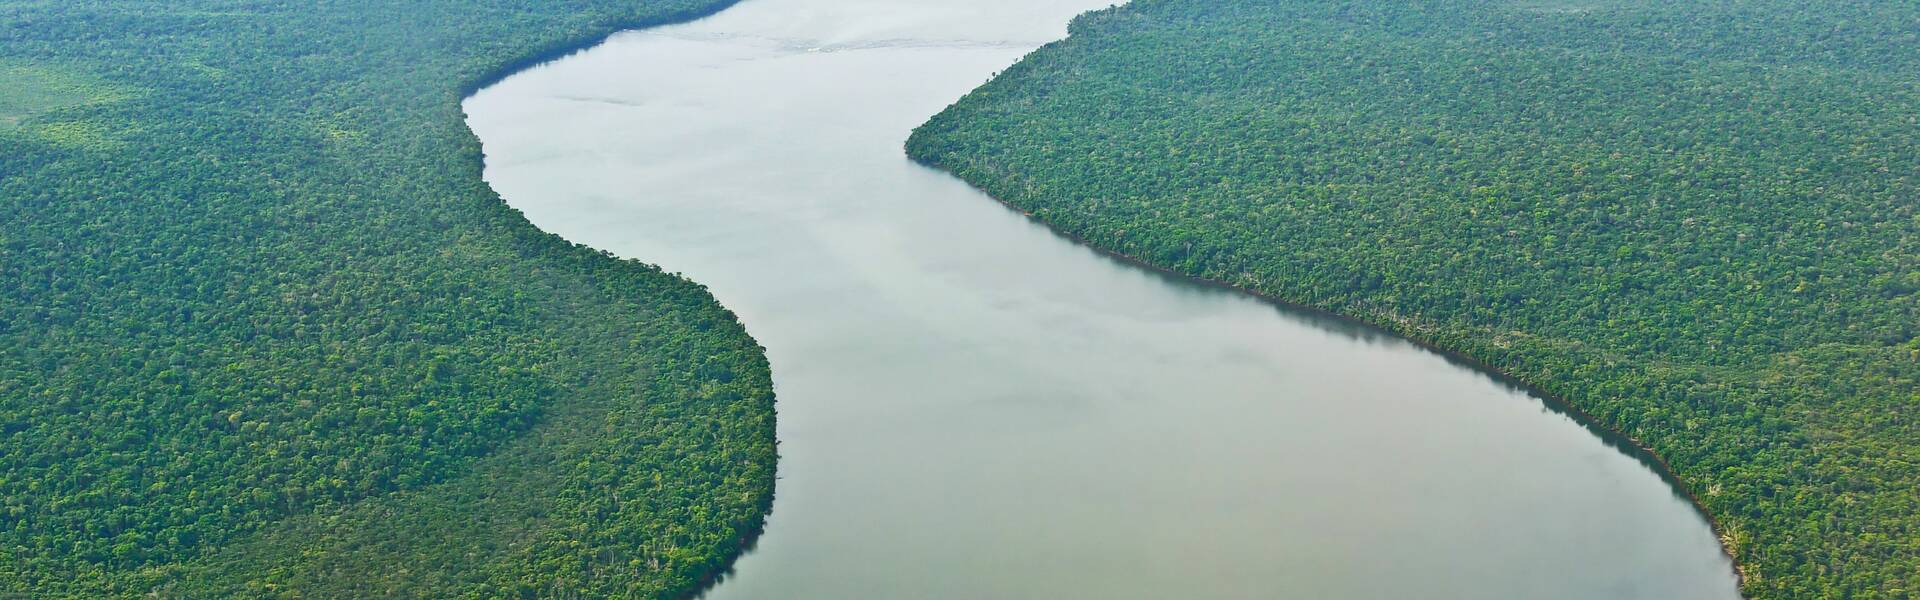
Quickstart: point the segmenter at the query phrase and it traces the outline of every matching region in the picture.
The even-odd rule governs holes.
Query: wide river
[[[765,534],[709,598],[1208,598],[1737,599],[1732,568],[1703,517],[1651,468],[1525,391],[1388,335],[1130,267],[1061,238],[944,174],[910,164],[901,148],[910,129],[1037,46],[1065,35],[1068,19],[1109,0],[750,0],[697,23],[619,34],[596,48],[516,75],[468,99],[469,122],[485,143],[488,181],[537,225],[577,242],[659,264],[708,285],[768,349],[780,402],[781,480]]]

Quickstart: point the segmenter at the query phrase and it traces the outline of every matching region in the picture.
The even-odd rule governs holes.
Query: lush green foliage
[[[22,119],[41,113],[82,104],[108,102],[118,99],[118,95],[112,86],[78,77],[67,70],[43,66],[0,64],[0,128],[16,128]]]
[[[1910,597],[1920,588],[1920,225],[1920,4],[1757,0],[1687,3],[1618,0],[1560,1],[1281,2],[1276,0],[1141,0],[1079,19],[1071,39],[1042,50],[917,131],[908,150],[1071,235],[1153,264],[1365,319],[1481,360],[1548,390],[1662,456],[1720,525],[1755,598]]]
[[[0,567],[0,592],[72,597],[266,595],[385,597],[397,595],[684,594],[721,570],[760,522],[771,496],[774,453],[771,383],[762,351],[702,287],[646,265],[616,259],[538,232],[480,181],[480,149],[458,110],[462,94],[497,73],[626,27],[688,18],[719,9],[727,0],[281,1],[0,0]]]

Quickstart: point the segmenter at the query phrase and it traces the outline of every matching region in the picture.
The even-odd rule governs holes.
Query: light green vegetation
[[[127,88],[107,83],[69,68],[8,62],[0,62],[0,133],[13,132],[36,137],[44,141],[67,146],[83,146],[109,143],[113,137],[106,124],[96,122],[63,120],[53,117],[63,110],[124,100],[133,94]]]

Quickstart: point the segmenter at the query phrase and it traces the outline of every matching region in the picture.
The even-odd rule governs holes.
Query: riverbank
[[[1075,238],[1167,268],[1371,321],[1529,382],[1652,454],[1712,521],[1749,597],[1899,596],[1911,588],[1920,553],[1914,425],[1898,417],[1917,385],[1915,242],[1907,115],[1916,98],[1883,26],[1911,20],[1911,9],[1867,5],[1810,16],[1792,5],[1704,12],[1641,4],[1554,15],[1505,5],[1463,12],[1424,2],[1365,8],[1174,0],[1102,11],[1077,22],[1074,37],[1036,53],[922,126],[908,149]]]
[[[1257,298],[1283,310],[1308,314],[1349,324],[1407,341],[1456,363],[1481,372],[1499,381],[1543,400],[1555,411],[1571,416],[1584,427],[1620,450],[1626,451],[1658,473],[1672,488],[1675,494],[1685,498],[1712,528],[1725,556],[1735,565],[1734,576],[1744,586],[1744,573],[1738,564],[1732,538],[1718,520],[1709,512],[1696,493],[1679,477],[1668,463],[1642,442],[1603,423],[1563,397],[1489,363],[1425,337],[1420,332],[1404,326],[1405,321],[1385,320],[1375,321],[1340,313],[1328,308],[1295,302],[1273,294],[1216,279],[1193,275],[1159,265],[1095,244],[969,182],[970,187],[1004,207],[1045,228],[1053,234],[1117,262],[1187,282],[1214,287]],[[966,180],[926,158],[909,154],[909,158],[921,166]]]
[[[1030,49],[1059,38],[1074,15],[1100,4],[1013,2],[760,0],[691,24],[616,36],[602,46],[525,72],[468,100],[471,127],[486,141],[488,182],[541,229],[619,256],[645,257],[705,283],[765,344],[780,394],[781,478],[765,533],[709,599],[767,597],[1379,597],[1734,598],[1737,584],[1711,528],[1650,464],[1536,397],[1410,342],[1117,263],[1012,214],[953,177],[912,163],[899,153],[901,135]]]
[[[0,385],[13,403],[1,407],[0,497],[17,526],[0,531],[0,591],[37,597],[256,596],[414,597],[558,594],[672,596],[728,564],[770,503],[776,447],[772,384],[763,349],[702,286],[635,261],[617,260],[539,231],[484,185],[479,143],[461,121],[460,94],[509,69],[630,26],[708,15],[724,4],[705,0],[588,0],[562,10],[479,10],[458,1],[215,4],[188,0],[154,5],[0,2],[13,27],[0,32],[0,80],[19,77],[30,93],[0,155],[1,214]]]

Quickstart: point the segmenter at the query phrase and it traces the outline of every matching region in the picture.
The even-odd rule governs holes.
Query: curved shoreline
[[[572,40],[561,40],[544,47],[537,48],[518,58],[507,61],[456,87],[456,94],[463,101],[484,89],[522,72],[602,45],[613,36],[621,33],[689,23],[718,14],[739,4],[742,0],[721,0],[708,8],[683,11],[650,18],[629,19],[616,22],[584,37]],[[477,134],[472,138],[478,142]]]
[[[723,0],[706,8],[672,13],[661,16],[616,21],[580,38],[559,40],[490,69],[456,87],[456,106],[460,108],[460,127],[466,131],[467,142],[478,151],[484,145],[472,127],[463,106],[465,101],[481,91],[523,72],[603,45],[614,36],[628,32],[689,23],[713,16],[737,5],[742,0]],[[770,483],[756,500],[758,519],[739,533],[731,553],[719,564],[713,565],[697,576],[692,588],[670,592],[670,597],[685,600],[700,598],[728,577],[741,557],[752,551],[764,531],[773,507],[776,486]],[[493,200],[520,217],[514,227],[543,236],[550,236],[566,244],[580,245],[559,235],[540,228],[529,220],[485,180],[485,153],[481,150],[471,154],[471,175],[492,193]],[[772,470],[772,480],[778,480],[778,438],[772,440],[776,457]],[[608,255],[609,259],[624,262],[628,261]],[[692,281],[683,275],[674,275]]]
[[[1599,436],[1607,445],[1629,451],[1634,458],[1647,465],[1681,497],[1685,498],[1699,516],[1711,527],[1722,553],[1732,564],[1737,590],[1745,598],[1746,577],[1741,563],[1730,545],[1731,537],[1721,522],[1707,510],[1697,494],[1675,472],[1671,465],[1638,439],[1607,426],[1563,397],[1482,360],[1416,335],[1402,332],[1384,325],[1317,306],[1295,302],[1281,297],[1215,279],[1187,274],[1094,244],[1028,212],[936,163],[907,151],[908,158],[916,164],[948,175],[1053,234],[1106,258],[1186,283],[1241,293],[1281,309],[1322,317],[1402,340],[1429,351],[1451,362],[1465,366],[1541,399],[1549,409],[1570,416],[1576,423]]]
[[[1583,410],[1514,375],[1461,352],[1453,351],[1425,338],[1384,325],[1315,306],[1298,303],[1219,280],[1189,275],[1100,247],[1068,233],[934,164],[909,155],[913,163],[942,173],[1020,213],[1058,237],[1118,262],[1186,284],[1237,291],[1284,310],[1322,317],[1411,343],[1452,363],[1472,369],[1500,383],[1543,400],[1548,409],[1568,416],[1578,425],[1601,438],[1604,444],[1622,451],[1653,470],[1675,494],[1686,498],[1697,514],[1706,521],[1718,539],[1721,552],[1733,562],[1736,585],[1743,588],[1746,582],[1729,545],[1725,529],[1703,506],[1698,496],[1674,473],[1672,467],[1637,439],[1605,426]],[[668,18],[643,20],[619,26],[582,41],[553,44],[477,78],[462,91],[462,99],[522,72],[599,46],[621,33],[697,21],[737,5],[737,0],[729,0],[708,10],[683,12]],[[678,597],[699,598],[730,577],[739,558],[750,551],[765,528],[773,497],[770,490],[759,523],[739,539],[739,551],[701,579],[696,587]],[[560,237],[529,223],[535,232]],[[477,156],[479,166],[484,170],[484,155]]]

